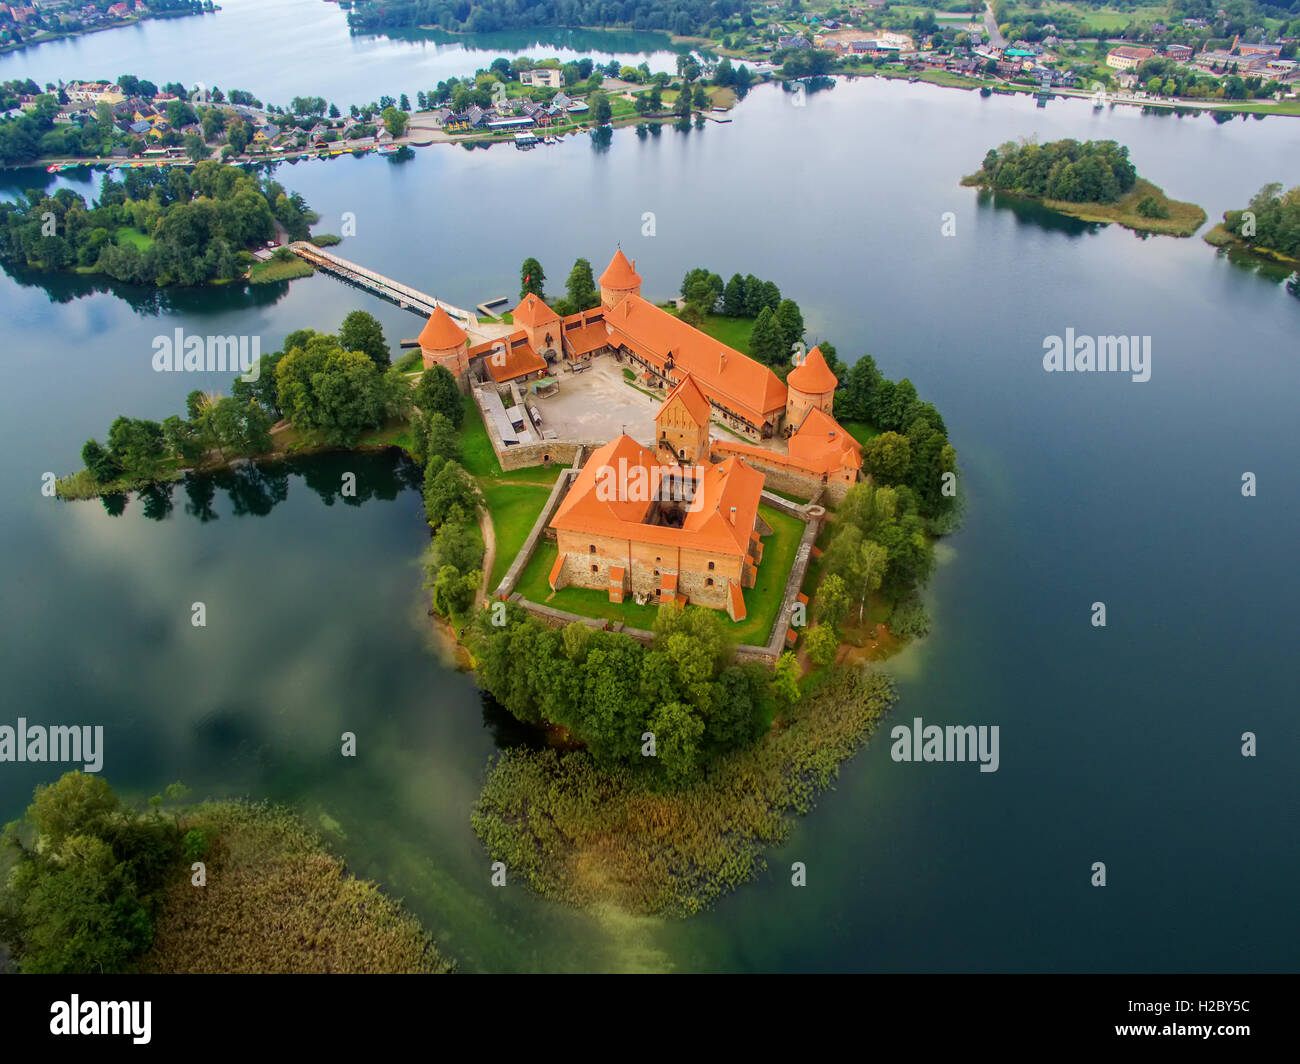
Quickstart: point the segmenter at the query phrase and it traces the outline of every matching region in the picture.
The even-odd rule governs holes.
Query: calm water
[[[692,265],[769,276],[801,303],[813,338],[830,338],[847,359],[870,350],[888,375],[907,376],[943,411],[960,453],[970,512],[930,588],[935,634],[897,661],[901,720],[1001,726],[1001,769],[893,763],[883,738],[855,759],[758,880],[691,922],[593,918],[536,900],[519,886],[495,891],[467,819],[487,759],[504,733],[466,677],[442,670],[428,650],[417,556],[427,539],[418,498],[395,459],[333,458],[215,489],[213,521],[179,488],[166,520],[41,498],[40,473],[75,468],[81,443],[121,412],[160,418],[181,408],[187,390],[226,383],[149,371],[150,340],[161,331],[259,332],[268,351],[297,326],[333,327],[356,306],[376,312],[392,340],[417,333],[420,320],[322,276],[269,295],[195,293],[152,302],[76,286],[0,282],[8,384],[0,395],[5,568],[0,586],[0,655],[12,718],[106,724],[106,776],[122,789],[150,792],[178,777],[202,794],[284,798],[341,826],[337,844],[354,869],[405,898],[467,969],[1294,970],[1300,949],[1293,909],[1299,738],[1293,680],[1298,499],[1294,408],[1300,392],[1300,302],[1280,283],[1219,259],[1201,240],[1141,239],[988,203],[956,183],[992,145],[1020,136],[1113,137],[1129,145],[1141,173],[1217,217],[1270,180],[1296,180],[1299,124],[1285,120],[1214,122],[968,94],[871,80],[815,94],[799,109],[776,89],[756,90],[730,125],[641,141],[625,129],[602,151],[586,140],[539,151],[427,149],[403,165],[376,158],[303,163],[280,172],[335,228],[341,211],[356,212],[358,231],[341,252],[463,306],[512,290],[520,260],[537,254],[558,289],[576,255],[602,267],[617,241],[636,259],[649,296],[668,296]],[[1151,380],[1043,373],[1042,338],[1065,332],[1152,336]],[[15,816],[50,770],[0,766],[0,816]],[[346,469],[377,496],[357,506],[334,497]],[[362,756],[349,764],[336,755],[340,731],[357,732]],[[808,888],[788,886],[793,860],[808,864]],[[1107,862],[1109,886],[1089,887],[1091,862]],[[208,628],[189,627],[192,602],[207,603]],[[1259,757],[1242,759],[1239,736],[1258,734]],[[1240,475],[1257,473],[1259,497],[1241,498]],[[1107,602],[1108,628],[1088,624],[1095,600]],[[47,180],[43,174],[9,175],[10,189]],[[944,211],[956,213],[956,236],[940,236]],[[641,236],[644,213],[655,213],[656,237]]]
[[[344,10],[324,0],[228,0],[217,14],[146,22],[128,27],[67,39],[0,56],[0,80],[32,76],[39,84],[85,78],[113,80],[125,72],[153,80],[159,85],[172,81],[249,90],[265,103],[287,104],[294,95],[322,95],[343,107],[405,92],[414,100],[417,91],[433,89],[439,80],[472,74],[499,56],[571,59],[588,57],[607,63],[612,57],[632,66],[644,61],[654,70],[675,70],[676,53],[665,34],[571,30],[510,31],[483,35],[459,35],[413,30],[400,37],[349,34]]]

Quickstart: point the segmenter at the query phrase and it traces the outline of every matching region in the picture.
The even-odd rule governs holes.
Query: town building
[[[1148,59],[1152,58],[1156,54],[1152,49],[1145,47],[1123,46],[1111,50],[1107,55],[1106,64],[1114,69],[1121,70],[1132,70]]]
[[[518,79],[521,84],[558,89],[563,87],[562,69],[558,68],[536,68],[519,72]]]

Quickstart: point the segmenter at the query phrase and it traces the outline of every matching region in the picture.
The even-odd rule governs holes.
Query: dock
[[[479,323],[476,315],[345,259],[307,241],[296,241],[287,245],[289,250],[315,267],[330,273],[426,317],[430,316],[436,307],[440,307],[466,330],[479,330]]]

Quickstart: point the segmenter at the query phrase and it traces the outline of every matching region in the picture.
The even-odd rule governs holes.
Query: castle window
[[[713,578],[706,578],[705,585],[709,587],[713,586],[714,582]]]
[[[708,565],[708,570],[713,571],[715,568],[715,562],[709,560]]]
[[[596,548],[594,544],[589,545],[589,552],[593,554],[596,552]]]
[[[598,572],[599,567],[594,563],[591,567],[591,571],[593,574]]]

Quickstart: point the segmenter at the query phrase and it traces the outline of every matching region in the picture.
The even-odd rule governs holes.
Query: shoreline
[[[1140,235],[1161,235],[1184,239],[1194,236],[1209,217],[1199,205],[1169,198],[1160,187],[1139,176],[1132,190],[1120,199],[1110,204],[1063,201],[998,189],[969,175],[961,180],[962,186],[977,188],[980,193],[1035,204],[1053,212],[1092,224],[1117,224]],[[1201,220],[1180,222],[1173,217],[1147,217],[1137,213],[1136,204],[1148,196],[1156,196],[1162,205],[1171,211],[1198,212]]]
[[[1269,248],[1252,245],[1227,230],[1223,223],[1218,222],[1202,236],[1203,241],[1221,252],[1243,254],[1262,264],[1292,269],[1300,271],[1300,258],[1291,257]]]

